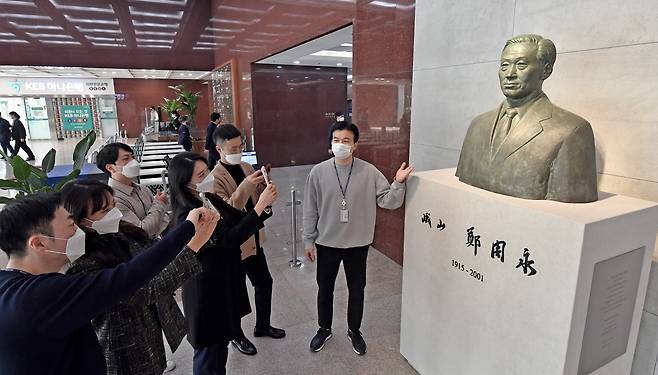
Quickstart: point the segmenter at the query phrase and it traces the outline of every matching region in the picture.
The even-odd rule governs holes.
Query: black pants
[[[256,255],[246,258],[243,263],[247,276],[254,288],[254,292],[256,312],[256,324],[255,328],[259,330],[267,330],[270,326],[272,291],[273,280],[271,276],[263,249],[259,248]],[[242,332],[241,327],[238,332]]]
[[[16,156],[20,150],[22,148],[27,154],[29,159],[34,159],[34,155],[31,149],[27,146],[26,142],[21,142],[20,140],[16,140],[14,146],[14,151],[12,156]]]
[[[194,350],[193,363],[193,375],[222,375],[226,374],[226,366],[228,355],[228,342],[226,342],[207,347]]]
[[[14,147],[13,149],[11,145],[9,139],[5,140],[0,140],[0,146],[5,154],[9,156],[13,156],[15,154]],[[7,154],[7,150],[9,150],[9,154]]]
[[[316,244],[317,254],[318,311],[319,327],[331,330],[332,323],[334,288],[341,261],[343,262],[349,295],[347,316],[349,329],[353,331],[359,331],[362,322],[364,303],[364,292],[366,284],[366,269],[368,250],[369,246],[342,249],[328,247]]]

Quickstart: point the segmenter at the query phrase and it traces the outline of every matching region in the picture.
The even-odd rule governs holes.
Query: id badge
[[[349,211],[346,209],[341,209],[340,212],[340,222],[343,223],[347,223],[349,219]]]

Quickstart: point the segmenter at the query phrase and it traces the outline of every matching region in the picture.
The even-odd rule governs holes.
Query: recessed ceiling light
[[[66,19],[71,22],[76,23],[89,23],[94,24],[115,25],[119,25],[119,23],[118,19],[108,20],[98,19],[76,18],[72,17],[68,15],[65,15]]]
[[[322,50],[311,54],[313,56],[333,57],[344,58],[352,58],[352,52],[350,51],[338,51],[326,50]]]
[[[347,47],[351,47],[354,45],[351,43],[342,43],[341,46]]]
[[[117,74],[117,72],[113,71],[112,74]]]
[[[300,61],[293,61],[294,64],[300,64]]]
[[[279,65],[278,64],[277,69],[282,69],[282,67],[283,66]]]
[[[45,20],[50,20],[51,18],[47,16],[38,15],[10,13],[4,13],[2,18],[15,18],[24,19]]]
[[[317,67],[316,66],[315,70],[321,70],[321,68]]]
[[[305,79],[309,79],[309,77],[307,76],[304,77]]]

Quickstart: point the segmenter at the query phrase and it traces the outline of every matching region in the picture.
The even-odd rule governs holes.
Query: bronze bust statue
[[[590,202],[598,200],[594,137],[590,124],[584,119],[552,104],[542,90],[543,81],[549,77],[552,72],[556,56],[556,50],[553,42],[538,35],[527,34],[509,39],[502,52],[499,75],[501,89],[506,98],[498,108],[480,115],[473,120],[467,132],[462,148],[456,174],[462,182],[493,192],[526,199],[542,199],[566,202]]]

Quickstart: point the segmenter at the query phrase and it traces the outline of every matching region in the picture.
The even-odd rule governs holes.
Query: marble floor
[[[291,201],[291,187],[298,191],[297,199],[302,201],[304,185],[310,166],[273,169],[272,177],[280,192],[280,197],[273,207],[275,214],[267,223],[268,241],[265,247],[271,272],[274,280],[272,324],[287,330],[287,337],[281,340],[253,337],[254,315],[243,318],[243,328],[260,352],[252,357],[243,355],[231,347],[229,351],[228,373],[236,375],[315,374],[331,375],[358,374],[391,374],[400,375],[416,373],[399,352],[402,268],[376,250],[371,248],[368,258],[365,310],[362,331],[369,349],[365,356],[356,356],[346,336],[347,287],[342,268],[336,283],[334,307],[334,336],[320,353],[312,353],[309,349],[309,343],[317,328],[315,265],[304,260],[300,268],[290,268],[288,263],[291,258],[291,208],[285,204]],[[191,375],[193,350],[186,340],[171,357],[178,366],[169,375]],[[50,146],[34,142],[34,150],[38,156],[41,149],[45,155]],[[301,205],[297,213],[298,228],[301,228]],[[3,253],[0,257],[0,266],[4,267],[6,260]],[[303,256],[301,241],[298,246],[300,260]],[[253,288],[249,285],[249,291],[253,305]]]

